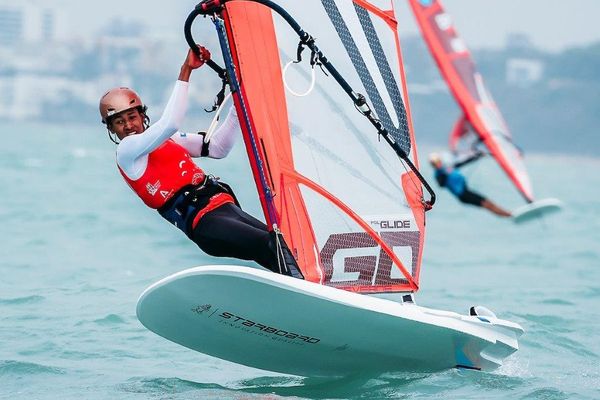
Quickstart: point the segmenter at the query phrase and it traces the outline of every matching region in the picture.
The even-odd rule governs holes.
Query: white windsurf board
[[[499,366],[504,358],[518,349],[517,338],[524,332],[518,324],[496,318],[461,315],[349,292],[249,267],[216,265],[192,268],[172,275],[152,285],[143,292],[137,304],[137,316],[143,325],[160,336],[191,349],[232,362],[270,371],[306,376],[329,377],[350,375],[357,373],[396,371],[434,371],[457,367],[491,370]]]
[[[518,208],[512,212],[512,218],[515,223],[519,224],[532,221],[532,220],[546,216],[560,211],[562,207],[562,203],[560,200],[552,198],[548,198],[546,199],[538,200]]]

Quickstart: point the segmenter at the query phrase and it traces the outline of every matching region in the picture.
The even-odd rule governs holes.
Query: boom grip
[[[184,27],[184,33],[185,39],[189,46],[196,56],[201,57],[200,52],[193,37],[191,30],[194,21],[197,16],[201,14],[201,9],[195,8],[188,16],[185,22]]]
[[[197,57],[201,58],[200,51],[193,37],[192,32],[192,26],[194,21],[196,17],[200,15],[204,15],[205,13],[202,7],[203,3],[199,3],[194,9],[187,17],[184,26],[184,33],[185,39],[188,45],[192,51]],[[226,79],[226,72],[224,68],[222,68],[216,63],[210,59],[205,61],[206,65],[207,65],[219,75],[222,79]]]

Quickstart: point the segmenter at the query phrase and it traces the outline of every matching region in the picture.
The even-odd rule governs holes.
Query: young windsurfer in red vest
[[[235,108],[231,107],[224,121],[211,137],[209,141],[205,140],[205,134],[188,134],[178,131],[187,110],[188,84],[192,70],[199,68],[210,58],[210,52],[200,46],[200,57],[189,51],[169,100],[160,119],[151,125],[146,112],[147,108],[132,89],[121,87],[112,89],[102,96],[99,106],[102,122],[106,124],[110,139],[117,144],[116,157],[118,169],[127,183],[148,207],[158,210],[159,214],[180,229],[206,253],[218,257],[231,257],[254,261],[271,271],[304,279],[296,262],[281,236],[269,231],[265,224],[241,210],[230,187],[207,174],[193,162],[192,157],[224,158],[232,148],[239,129]]]
[[[482,153],[477,153],[466,159],[453,164],[452,166],[444,166],[440,155],[433,152],[430,156],[430,162],[434,169],[435,177],[438,183],[441,187],[445,187],[463,203],[472,205],[482,207],[501,217],[510,217],[511,213],[499,207],[486,198],[468,188],[466,182],[466,178],[457,169],[481,157]]]

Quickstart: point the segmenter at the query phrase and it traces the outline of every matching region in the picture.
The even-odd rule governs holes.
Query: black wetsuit
[[[163,207],[158,211],[162,216],[179,228],[207,254],[218,257],[229,257],[255,261],[260,265],[274,272],[292,276],[303,279],[295,260],[281,235],[269,230],[266,224],[243,211],[238,204],[226,203],[202,216],[194,228],[192,228],[192,220],[208,203],[210,198],[217,193],[227,193],[235,197],[230,187],[221,182],[208,179],[200,185],[184,187]]]

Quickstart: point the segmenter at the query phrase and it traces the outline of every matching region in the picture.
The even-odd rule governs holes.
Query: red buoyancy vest
[[[159,147],[153,151],[148,156],[148,161],[146,169],[142,176],[136,180],[132,180],[119,168],[120,173],[128,184],[147,206],[154,209],[160,208],[180,189],[184,186],[190,184],[196,185],[202,182],[205,176],[204,171],[195,164],[186,149],[169,139]]]

